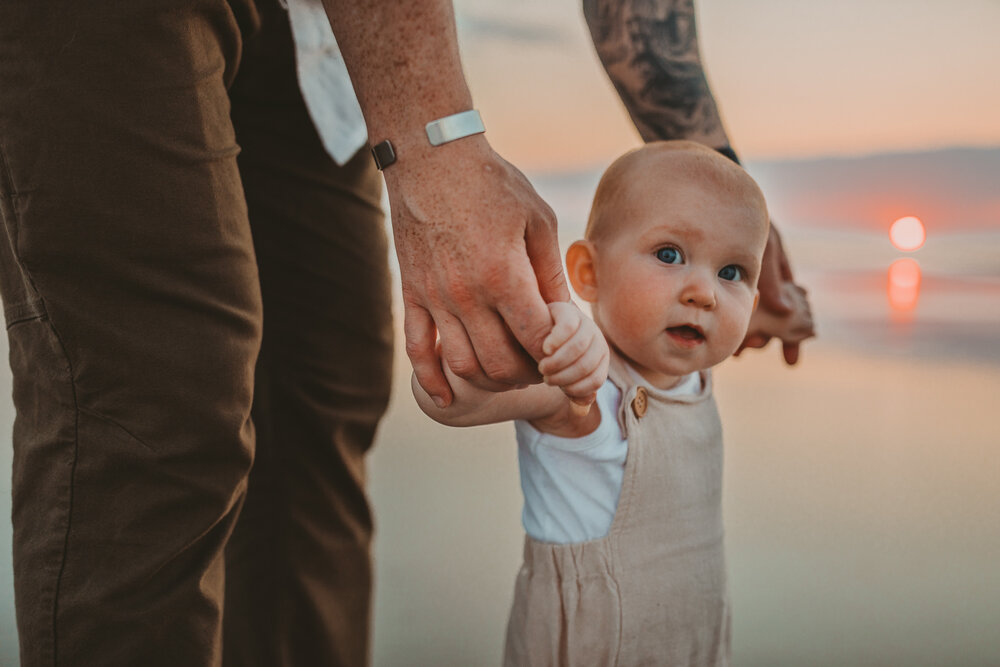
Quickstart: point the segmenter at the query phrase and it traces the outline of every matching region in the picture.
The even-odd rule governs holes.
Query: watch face
[[[392,164],[396,161],[396,154],[389,140],[384,140],[372,148],[372,152],[376,165],[379,170],[383,170]]]

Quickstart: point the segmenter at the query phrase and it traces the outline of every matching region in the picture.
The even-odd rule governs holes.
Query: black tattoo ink
[[[662,139],[690,139],[721,148],[728,148],[729,144],[703,69],[699,53],[693,0],[583,0],[583,9],[598,55],[643,139],[647,141]]]

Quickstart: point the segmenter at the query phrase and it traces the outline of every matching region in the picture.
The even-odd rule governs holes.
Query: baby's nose
[[[711,280],[702,275],[701,272],[695,272],[686,283],[681,295],[682,302],[699,308],[710,309],[714,308],[716,304],[716,297],[714,287]]]

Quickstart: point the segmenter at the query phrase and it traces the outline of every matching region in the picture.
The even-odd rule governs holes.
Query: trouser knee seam
[[[52,619],[53,665],[58,665],[58,629],[59,597],[62,580],[66,565],[70,535],[72,528],[73,510],[75,490],[75,478],[79,449],[79,414],[81,410],[79,405],[73,368],[65,344],[51,320],[47,322],[66,361],[74,411],[73,438],[73,452],[69,485],[69,499],[67,511],[66,528],[63,544],[61,560],[56,578],[53,598]]]

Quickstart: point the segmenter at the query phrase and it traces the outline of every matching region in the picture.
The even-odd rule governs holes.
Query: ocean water
[[[799,366],[785,367],[775,346],[726,362],[716,371],[716,389],[726,437],[725,510],[734,617],[734,664],[745,667],[876,665],[1000,665],[1000,419],[1000,222],[961,226],[931,234],[925,247],[909,256],[919,264],[919,282],[892,276],[889,268],[902,257],[878,230],[787,222],[781,227],[799,279],[809,290],[820,336],[805,345]],[[370,489],[377,520],[374,664],[378,667],[492,665],[500,662],[506,617],[521,550],[520,502],[513,431],[509,424],[453,430],[426,420],[409,397],[408,370],[399,333],[395,393],[369,463]],[[532,176],[533,182],[559,214],[563,247],[580,234],[597,177],[595,172],[565,177]],[[17,665],[11,579],[9,518],[0,530],[0,665]],[[10,517],[10,434],[13,415],[8,397],[0,401],[0,515]],[[9,370],[0,368],[0,397],[10,396]]]

